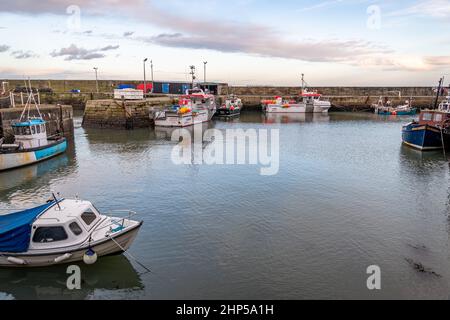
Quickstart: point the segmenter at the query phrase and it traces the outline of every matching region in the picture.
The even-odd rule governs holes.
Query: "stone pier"
[[[174,99],[170,97],[159,97],[155,98],[149,98],[145,100],[117,100],[113,99],[99,100],[91,100],[87,102],[83,119],[83,126],[90,128],[112,128],[125,129],[148,128],[153,124],[153,116],[155,112],[174,103]]]

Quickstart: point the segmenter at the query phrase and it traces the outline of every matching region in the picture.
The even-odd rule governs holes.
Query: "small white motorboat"
[[[134,241],[143,222],[134,221],[129,218],[136,213],[128,212],[128,218],[115,218],[102,215],[89,201],[62,199],[57,201],[54,196],[54,200],[35,208],[0,216],[0,267],[42,267],[83,261],[87,264],[92,264],[96,262],[98,257],[125,253]]]

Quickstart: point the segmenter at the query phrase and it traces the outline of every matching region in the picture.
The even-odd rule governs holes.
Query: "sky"
[[[184,81],[189,79],[189,65],[195,65],[198,79],[203,80],[205,60],[207,81],[223,82],[235,85],[263,85],[292,86],[300,84],[302,72],[310,86],[435,86],[441,76],[446,76],[450,84],[450,0],[386,0],[382,1],[356,0],[226,0],[164,0],[0,0],[0,78],[63,79],[95,79],[94,67],[98,68],[98,79],[143,80],[143,59],[148,58],[146,79],[150,79],[150,61],[154,61],[154,80]]]

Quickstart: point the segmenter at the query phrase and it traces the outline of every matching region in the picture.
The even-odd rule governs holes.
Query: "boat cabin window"
[[[39,134],[41,132],[40,127],[40,125],[37,125],[36,128],[36,132]]]
[[[426,121],[431,121],[432,119],[432,114],[430,113],[424,113],[423,116],[423,120]]]
[[[77,224],[79,223],[74,222],[69,225],[69,228],[75,236],[78,236],[83,233],[83,231],[79,225]]]
[[[92,224],[97,218],[96,214],[95,214],[91,208],[90,208],[83,212],[83,214],[81,216],[82,219],[88,226]]]
[[[36,229],[36,230],[33,237],[33,242],[38,243],[47,243],[60,241],[67,240],[68,236],[64,228],[62,227],[40,227]]]
[[[438,122],[442,122],[443,120],[443,115],[441,114],[435,114],[435,118],[434,121]]]
[[[31,130],[29,126],[25,126],[27,127],[13,127],[14,134],[17,135],[31,135]]]
[[[32,134],[36,134],[36,127],[35,126],[31,126],[31,132]]]

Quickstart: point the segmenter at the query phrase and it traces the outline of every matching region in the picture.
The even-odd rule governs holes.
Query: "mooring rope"
[[[149,273],[153,273],[153,271],[147,267],[136,258],[125,250],[113,237],[109,236],[108,236],[123,252],[123,253],[136,262]]]
[[[443,150],[444,157],[447,158],[446,154],[445,145],[444,136],[443,129],[442,127],[440,128],[441,134],[441,138]]]

